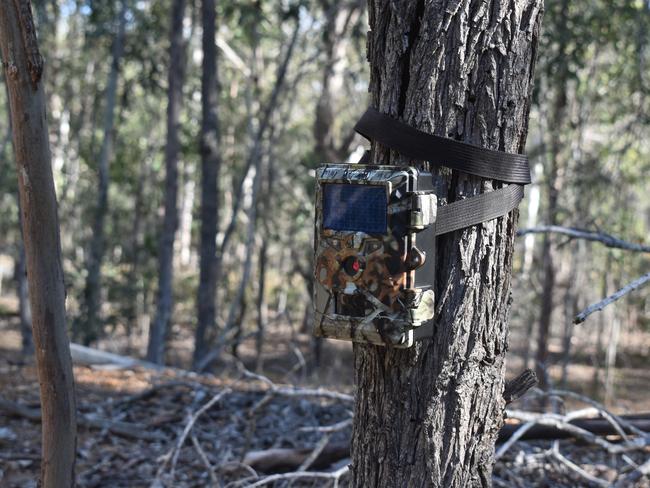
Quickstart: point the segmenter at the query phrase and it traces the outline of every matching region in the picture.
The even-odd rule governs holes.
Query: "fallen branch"
[[[613,488],[618,488],[631,487],[636,486],[636,482],[640,480],[642,477],[650,475],[650,457],[644,463],[636,468],[625,476],[616,481]]]
[[[19,461],[23,460],[38,461],[40,462],[41,458],[41,454],[23,453],[0,453],[0,459],[8,461]]]
[[[133,368],[139,366],[148,369],[163,370],[163,366],[129,357],[111,353],[73,343],[70,343],[70,350],[73,363],[90,366],[104,366],[109,365],[118,368]]]
[[[265,472],[282,472],[296,470],[305,463],[318,446],[299,449],[283,448],[276,448],[259,451],[252,451],[246,454],[243,460],[243,464],[248,465],[256,471]],[[349,443],[344,442],[328,445],[323,447],[313,460],[310,465],[317,469],[322,469],[350,455],[350,448]]]
[[[517,232],[517,236],[522,236],[527,234],[550,233],[554,233],[590,241],[599,242],[610,248],[619,249],[636,252],[650,253],[650,246],[639,244],[629,242],[605,233],[575,228],[550,225],[540,226],[531,228],[521,229]]]
[[[82,426],[103,430],[107,430],[115,434],[123,437],[149,441],[163,441],[167,439],[161,432],[148,432],[145,427],[131,423],[96,418],[85,415],[77,417],[77,423]],[[32,408],[0,398],[0,410],[6,414],[24,418],[36,422],[41,422],[41,413],[39,408]]]
[[[579,476],[585,479],[589,482],[598,486],[607,487],[611,484],[607,481],[592,475],[560,453],[557,443],[551,451],[553,457]]]
[[[263,375],[257,374],[242,368],[242,373],[246,378],[261,381],[269,387],[269,392],[276,395],[291,397],[319,397],[342,401],[351,403],[354,402],[354,396],[321,388],[314,389],[306,388],[279,386]]]
[[[226,388],[215,395],[198,410],[193,414],[189,416],[188,421],[180,436],[175,446],[166,454],[161,457],[163,461],[157,471],[155,479],[151,486],[160,486],[160,480],[167,467],[168,464],[171,460],[171,480],[173,483],[175,468],[179,457],[180,451],[198,418],[224,397],[232,391],[230,388]]]
[[[637,438],[620,444],[613,444],[591,432],[567,421],[565,416],[549,413],[543,414],[523,411],[507,410],[507,414],[509,418],[514,418],[529,423],[545,426],[550,426],[569,433],[574,437],[589,443],[594,444],[606,450],[611,454],[619,454],[633,450],[642,449],[650,445],[650,436]]]
[[[337,488],[341,477],[349,472],[349,467],[347,465],[333,472],[296,472],[281,474],[270,475],[254,483],[246,486],[249,488],[255,488],[279,481],[290,480],[300,478],[312,478],[325,479],[333,481],[333,486]]]
[[[577,315],[574,319],[574,324],[579,324],[585,321],[588,316],[596,312],[601,310],[610,304],[618,300],[622,297],[638,288],[650,280],[650,273],[642,276],[636,280],[615,292],[615,293],[596,303],[591,305]]]

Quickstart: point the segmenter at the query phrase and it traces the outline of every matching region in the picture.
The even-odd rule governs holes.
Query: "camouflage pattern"
[[[436,196],[411,191],[412,183],[417,176],[417,170],[407,167],[360,165],[327,165],[317,170],[314,275],[315,336],[399,347],[410,347],[413,343],[413,330],[432,320],[434,313],[434,294],[432,289],[415,287],[415,271],[427,257],[414,246],[417,232],[435,220]],[[387,197],[388,227],[385,235],[372,235],[361,232],[323,229],[323,184],[384,185]],[[360,269],[352,275],[342,264],[351,256],[360,262]]]

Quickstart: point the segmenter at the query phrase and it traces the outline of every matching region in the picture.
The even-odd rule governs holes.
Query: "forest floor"
[[[324,344],[319,375],[308,363],[310,340],[305,334],[270,334],[265,349],[264,377],[249,372],[227,360],[220,365],[219,376],[199,375],[178,369],[155,370],[138,367],[131,369],[75,365],[78,410],[80,419],[77,467],[78,487],[135,487],[278,486],[289,487],[346,485],[352,410],[352,385],[351,353],[347,345]],[[496,463],[494,485],[509,487],[551,487],[606,486],[627,476],[634,478],[635,468],[650,458],[648,447],[615,455],[584,441],[520,441],[510,447]],[[16,320],[0,319],[0,483],[0,487],[35,487],[40,460],[40,427],[34,416],[39,416],[38,383],[33,361],[21,357]],[[617,401],[610,410],[620,413],[650,411],[649,377],[635,371],[620,371],[616,378],[634,378],[617,384]],[[240,350],[245,368],[254,369],[254,348],[246,343]],[[650,488],[650,479],[642,476],[626,485]],[[572,378],[569,388],[580,390],[580,380]],[[579,407],[575,401],[567,401],[564,407],[569,410]],[[524,409],[521,402],[512,408]],[[182,354],[175,361],[183,362]]]

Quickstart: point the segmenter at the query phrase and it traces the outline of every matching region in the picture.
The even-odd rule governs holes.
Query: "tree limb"
[[[580,324],[586,320],[588,316],[595,312],[603,310],[605,307],[618,300],[625,295],[640,287],[650,280],[650,273],[647,273],[609,296],[600,301],[589,306],[574,318],[574,324]]]
[[[529,228],[519,229],[516,236],[521,236],[529,234],[552,233],[564,235],[571,237],[595,242],[599,242],[610,248],[645,253],[650,253],[650,246],[636,243],[631,243],[606,233],[586,230],[582,229],[552,225],[546,225]]]

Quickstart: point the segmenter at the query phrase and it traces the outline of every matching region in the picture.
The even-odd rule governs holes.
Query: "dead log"
[[[287,448],[276,448],[259,451],[252,451],[246,454],[243,463],[249,466],[258,472],[275,473],[294,471],[304,463],[304,462],[313,451],[313,447],[295,449]],[[349,443],[343,442],[329,445],[324,448],[311,465],[310,468],[319,469],[323,469],[342,459],[347,458],[350,454],[350,448]]]
[[[154,369],[158,370],[163,369],[161,366],[148,362],[129,357],[111,353],[73,343],[70,343],[70,350],[73,363],[89,366],[102,366],[109,365],[118,368],[123,368],[127,369],[131,368],[140,367],[147,369]]]

